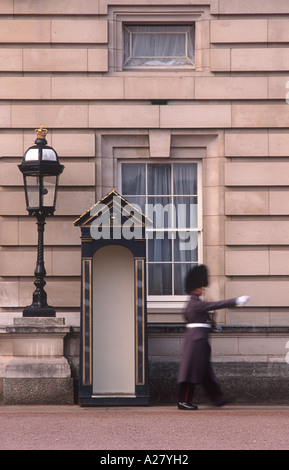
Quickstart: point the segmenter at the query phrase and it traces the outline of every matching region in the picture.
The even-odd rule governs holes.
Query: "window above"
[[[194,24],[187,25],[183,24],[125,24],[123,27],[123,36],[124,40],[123,49],[123,68],[156,67],[154,68],[165,67],[194,66],[194,55],[195,31]]]

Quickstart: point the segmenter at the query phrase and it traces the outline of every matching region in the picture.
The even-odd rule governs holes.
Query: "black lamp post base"
[[[38,307],[28,306],[24,308],[23,313],[23,317],[56,317],[56,312],[54,308],[52,307],[46,306],[48,307]]]

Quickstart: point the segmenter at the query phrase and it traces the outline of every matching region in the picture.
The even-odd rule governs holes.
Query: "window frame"
[[[196,48],[195,44],[196,40],[196,30],[195,21],[191,21],[186,23],[182,22],[175,23],[177,22],[159,23],[154,21],[147,23],[140,22],[138,23],[134,23],[124,22],[122,26],[122,40],[123,60],[122,67],[123,71],[130,70],[149,70],[147,69],[161,70],[174,68],[181,69],[195,69],[196,55]],[[157,34],[160,36],[164,34],[178,35],[183,34],[185,37],[185,56],[175,56],[171,55],[167,56],[132,56],[132,48],[133,36],[138,34],[147,35]],[[135,26],[142,27],[162,27],[160,26],[169,27],[179,26],[189,29],[186,31],[167,31],[163,32],[159,31],[140,31],[140,32],[129,30]],[[144,60],[146,59],[151,62],[157,59],[167,59],[176,61],[181,59],[187,61],[187,63],[179,64],[175,63],[171,64],[162,64],[158,63],[142,64],[138,65],[128,63],[134,60]],[[125,59],[126,49],[126,42],[125,37],[127,34],[128,40],[129,57]],[[193,59],[189,55],[189,48],[193,48]],[[192,43],[189,47],[190,37],[190,33],[193,36],[191,40]]]
[[[108,6],[109,22],[109,26],[108,30],[109,42],[112,46],[109,56],[109,73],[125,75],[129,72],[133,76],[138,76],[140,71],[142,72],[147,71],[151,73],[153,71],[155,75],[167,73],[170,74],[180,70],[184,73],[194,73],[203,72],[208,65],[207,56],[207,52],[210,47],[210,39],[208,26],[210,18],[210,7],[206,7],[202,8],[198,5],[175,5],[154,7],[145,5],[139,6],[118,6]],[[194,23],[195,27],[195,44],[194,48],[195,56],[195,65],[186,67],[138,68],[123,68],[123,24],[146,24],[176,24],[181,25]]]
[[[146,172],[148,164],[169,164],[171,167],[173,164],[184,163],[193,163],[197,164],[197,194],[196,194],[198,201],[197,224],[197,228],[186,228],[186,231],[197,232],[198,236],[198,257],[197,264],[201,264],[203,261],[203,225],[202,188],[202,159],[196,159],[189,160],[185,159],[174,159],[169,161],[161,159],[155,159],[151,161],[140,159],[132,159],[126,160],[124,159],[118,162],[118,187],[122,195],[130,202],[130,196],[122,193],[122,176],[123,164],[146,164]],[[150,302],[170,302],[174,301],[178,302],[182,302],[187,298],[187,294],[181,295],[170,294],[168,295],[150,295],[147,292],[147,300]],[[163,232],[182,231],[182,229],[176,228],[154,228],[152,229],[148,228],[146,232],[154,232],[161,231]],[[154,264],[154,262],[149,262],[147,255],[146,264],[147,287],[149,285],[148,280],[149,270],[148,268],[149,264]],[[146,188],[146,203],[149,197],[153,197],[155,195],[148,194],[147,187]],[[175,263],[173,255],[170,263],[173,267]],[[170,196],[172,198],[178,195],[173,193],[173,187]],[[174,279],[173,268],[171,276],[173,286]],[[146,236],[146,246],[148,251],[148,239]],[[193,262],[188,261],[187,264],[193,264]]]

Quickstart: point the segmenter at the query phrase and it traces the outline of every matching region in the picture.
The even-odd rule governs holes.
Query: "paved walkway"
[[[200,406],[197,412],[180,411],[174,406],[128,407],[92,407],[84,408],[77,406],[0,406],[0,450],[113,450],[117,451],[132,450],[162,451],[183,450],[289,450],[289,406],[228,406],[220,409],[207,406]],[[98,456],[107,458],[107,452],[100,452]]]

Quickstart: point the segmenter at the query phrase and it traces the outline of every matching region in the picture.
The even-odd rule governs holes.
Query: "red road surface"
[[[203,406],[194,412],[180,411],[174,406],[130,407],[105,407],[83,408],[76,406],[0,406],[0,450],[169,450],[289,450],[289,406],[229,406],[219,409]]]

